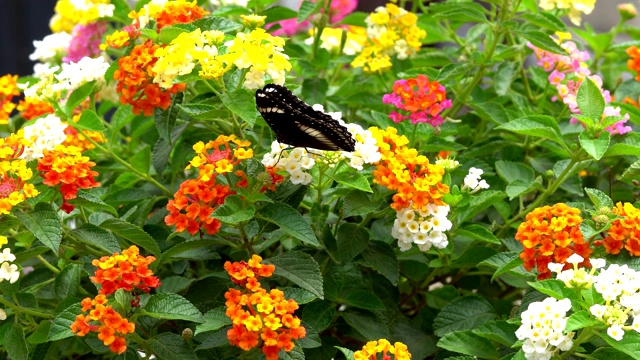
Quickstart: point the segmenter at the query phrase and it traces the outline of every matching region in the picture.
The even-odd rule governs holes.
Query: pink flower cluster
[[[588,78],[596,84],[601,92],[606,104],[609,104],[612,100],[610,92],[602,88],[603,81],[597,74],[592,74],[586,62],[591,56],[585,51],[579,50],[574,42],[570,41],[562,41],[571,37],[567,34],[559,34],[558,39],[554,39],[561,47],[567,51],[568,55],[562,55],[556,54],[540,49],[529,43],[527,46],[533,50],[538,60],[538,65],[543,67],[546,72],[550,72],[548,79],[551,84],[555,86],[558,92],[558,96],[554,96],[551,100],[555,101],[559,98],[567,105],[573,114],[580,114],[577,102],[577,92],[584,79]],[[629,114],[625,114],[624,119],[604,129],[613,135],[618,134],[624,134],[631,131],[631,127],[625,125],[629,118]],[[603,116],[621,116],[620,108],[607,105],[604,110]],[[569,121],[574,124],[579,122],[575,117]]]
[[[330,7],[330,23],[335,23],[340,21],[355,10],[359,0],[333,0]],[[297,19],[294,18],[281,21],[274,24],[279,24],[281,28],[272,32],[273,36],[281,36],[283,35],[290,36],[303,31],[310,27],[310,22],[306,20],[302,22],[298,23]],[[316,0],[311,1],[316,2]]]
[[[78,24],[74,27],[72,33],[72,38],[68,50],[68,54],[63,58],[63,62],[77,62],[86,57],[92,57],[92,58],[101,53],[100,46],[103,36],[107,29],[107,22],[95,22],[85,25]]]
[[[408,111],[410,115],[403,115],[393,110],[389,116],[396,124],[409,118],[413,124],[422,123],[428,123],[435,127],[442,124],[443,120],[440,114],[444,109],[452,107],[451,100],[446,99],[446,88],[436,81],[429,81],[428,77],[424,75],[419,75],[415,78],[397,80],[394,84],[392,93],[384,95],[382,101],[386,104],[392,104],[397,108],[401,110]]]

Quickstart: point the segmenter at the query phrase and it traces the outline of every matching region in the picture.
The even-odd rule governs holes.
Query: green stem
[[[54,266],[45,259],[40,255],[37,255],[36,257],[39,261],[43,263],[45,267],[46,267],[54,273],[57,274],[61,273],[60,272],[60,270]]]
[[[572,355],[577,355],[573,353],[579,348],[579,346],[584,343],[596,335],[596,333],[593,329],[589,328],[584,328],[580,333],[577,338],[573,343],[571,348],[567,351],[559,355],[559,359],[565,359]]]
[[[0,304],[1,304],[12,309],[17,314],[22,313],[43,318],[48,319],[53,319],[54,317],[53,315],[35,310],[27,308],[24,308],[20,306],[16,305],[0,296]]]

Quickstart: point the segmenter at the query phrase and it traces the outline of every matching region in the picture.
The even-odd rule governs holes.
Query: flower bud
[[[265,22],[266,16],[252,15],[241,15],[242,22],[244,26],[252,30],[264,26]]]
[[[618,10],[621,16],[623,22],[627,21],[636,17],[637,15],[637,11],[634,5],[630,3],[626,3],[622,4],[618,4]]]
[[[193,331],[189,328],[185,328],[182,332],[182,338],[187,341],[191,340],[193,337]]]

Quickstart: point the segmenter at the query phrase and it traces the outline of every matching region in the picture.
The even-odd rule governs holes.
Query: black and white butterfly
[[[275,132],[277,141],[295,147],[302,147],[322,150],[355,152],[355,141],[348,129],[328,114],[317,111],[294,95],[286,87],[269,83],[262,89],[256,90],[256,99],[257,109],[270,127]]]

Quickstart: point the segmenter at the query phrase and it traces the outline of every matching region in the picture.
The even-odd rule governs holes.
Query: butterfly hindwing
[[[295,147],[307,147],[322,150],[341,151],[355,151],[355,141],[346,128],[328,114],[315,110],[294,95],[285,87],[273,84],[269,84],[262,89],[257,90],[256,95],[257,108],[267,123],[275,133],[278,141]]]

